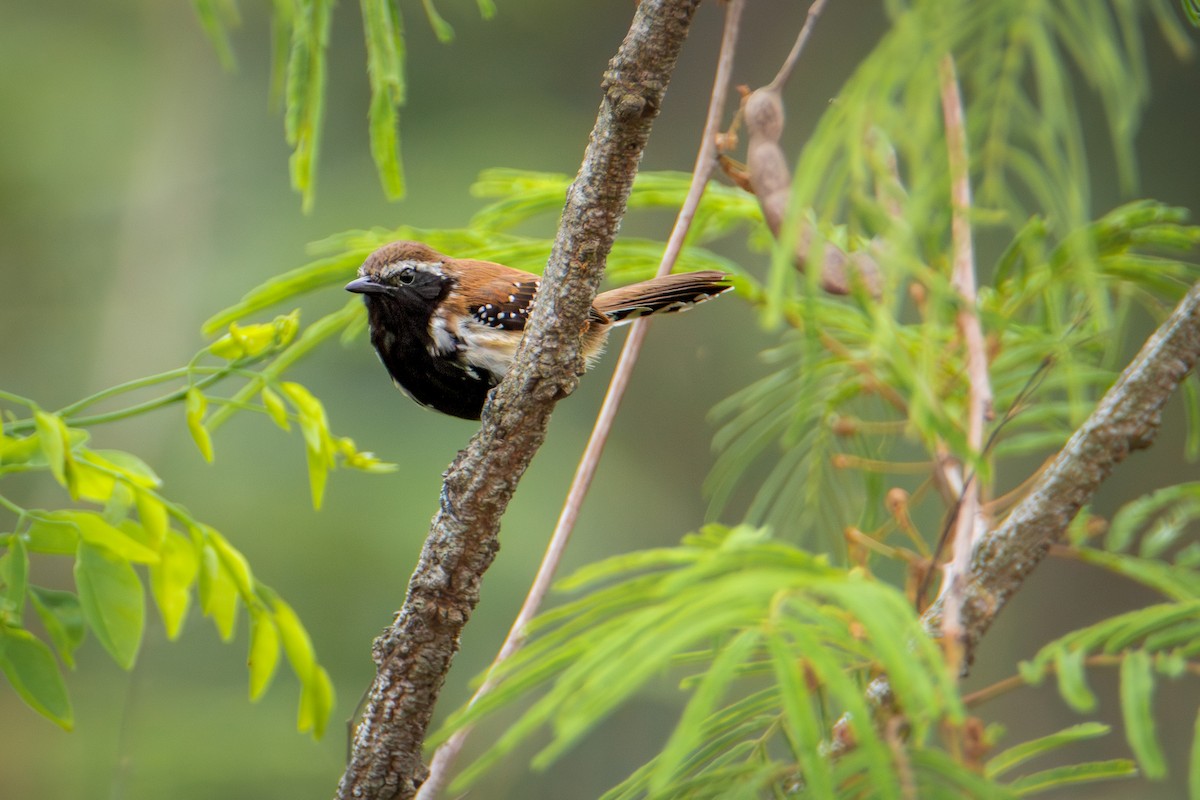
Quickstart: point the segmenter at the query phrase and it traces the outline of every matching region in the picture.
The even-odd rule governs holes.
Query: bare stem
[[[495,670],[524,646],[526,626],[538,612],[549,590],[593,479],[622,399],[637,360],[651,320],[635,320],[625,342],[601,408],[575,474],[549,544],[527,596],[489,670],[488,676],[468,703],[472,706],[495,688]],[[744,0],[730,0],[726,7],[725,27],[707,116],[688,194],[678,214],[658,269],[658,275],[668,274],[673,269],[716,162],[716,139],[729,86],[739,26]],[[436,750],[429,766],[429,775],[417,796],[417,800],[435,800],[444,789],[455,761],[471,732],[471,726],[463,726]]]
[[[814,0],[810,7],[803,25],[792,48],[776,76],[766,88],[773,91],[779,91],[787,81],[811,33],[812,29],[823,10],[827,0]]]
[[[946,54],[939,63],[941,98],[946,134],[952,197],[952,284],[961,298],[957,322],[965,348],[968,389],[967,445],[971,456],[982,459],[985,421],[991,417],[993,400],[989,377],[985,342],[976,308],[977,298],[974,255],[969,215],[972,201],[963,104],[952,55]],[[942,591],[947,601],[942,623],[946,643],[954,645],[953,654],[964,633],[959,612],[966,573],[969,568],[971,552],[985,530],[977,471],[974,467],[963,480],[955,523],[953,560],[945,569]]]

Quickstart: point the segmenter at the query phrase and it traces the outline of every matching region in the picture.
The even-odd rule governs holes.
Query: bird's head
[[[399,312],[415,313],[421,310],[430,311],[449,288],[453,280],[446,266],[452,259],[422,243],[407,241],[398,241],[386,245],[373,252],[358,270],[358,277],[345,286],[345,290],[363,295],[368,308],[386,307]]]

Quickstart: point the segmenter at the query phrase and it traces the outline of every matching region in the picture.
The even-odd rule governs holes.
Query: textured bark
[[[569,190],[556,241],[527,331],[512,368],[484,408],[481,429],[446,471],[440,502],[401,610],[373,646],[377,670],[354,741],[351,759],[338,788],[337,798],[411,798],[428,773],[420,755],[427,727],[462,631],[479,598],[479,582],[499,548],[497,536],[501,517],[519,481],[542,442],[554,403],[574,390],[580,365],[580,333],[599,283],[648,136],[699,0],[642,0],[626,38],[604,74],[604,97],[579,174]]]
[[[975,647],[1010,598],[1063,534],[1078,511],[1090,501],[1102,483],[1131,451],[1150,447],[1159,429],[1163,407],[1200,358],[1200,286],[1198,282],[1151,337],[1080,428],[1038,476],[1030,492],[999,527],[984,536],[974,550],[961,605],[966,663],[970,663]],[[924,615],[930,629],[938,631],[943,608],[936,602]]]
[[[984,534],[973,552],[960,603],[964,674],[972,662],[976,647],[1003,608],[1047,554],[1052,545],[1060,541],[1073,517],[1087,504],[1116,467],[1132,451],[1149,447],[1158,433],[1163,407],[1200,359],[1200,283],[1196,284],[1146,343],[1092,413],[1036,479],[1030,491],[999,527]],[[866,694],[880,721],[899,711],[886,674],[871,681]],[[945,596],[926,609],[922,619],[931,636],[941,635]],[[831,751],[836,756],[852,748],[852,738],[836,739]],[[839,727],[848,724],[848,717],[838,722]]]

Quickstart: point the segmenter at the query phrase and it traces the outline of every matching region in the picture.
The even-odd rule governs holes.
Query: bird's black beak
[[[387,292],[387,287],[374,281],[367,277],[359,277],[346,285],[345,290],[349,292],[364,294],[380,294]]]

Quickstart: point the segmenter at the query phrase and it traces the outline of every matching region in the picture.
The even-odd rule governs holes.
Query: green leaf
[[[213,449],[210,435],[202,420],[207,408],[207,398],[195,387],[190,387],[186,394],[185,403],[187,427],[193,439],[205,460],[211,463],[213,459]]]
[[[300,678],[302,684],[306,683],[316,664],[313,648],[310,637],[292,608],[276,597],[273,602],[274,619],[279,631],[284,650],[295,674]]]
[[[1049,769],[1016,779],[1010,785],[1022,797],[1045,791],[1076,784],[1136,776],[1137,770],[1133,762],[1127,759],[1114,759],[1106,761],[1068,765]]]
[[[1054,653],[1054,660],[1059,691],[1065,702],[1074,710],[1081,713],[1093,712],[1098,701],[1087,685],[1084,661],[1087,655],[1084,650],[1063,646],[1056,649]]]
[[[1151,656],[1144,650],[1135,650],[1127,652],[1120,666],[1120,699],[1127,740],[1141,768],[1149,779],[1157,780],[1166,776],[1167,769],[1164,756],[1156,739],[1153,706],[1153,695],[1155,680]]]
[[[1015,794],[1007,787],[1003,787],[986,780],[967,765],[942,750],[916,747],[908,750],[907,757],[911,762],[910,770],[916,773],[916,788],[910,796],[920,798],[937,798],[941,800],[959,800],[963,798],[973,798],[979,800],[1011,800]],[[901,795],[900,776],[895,776],[888,787],[895,797]]]
[[[78,526],[71,522],[57,519],[52,516],[53,512],[39,512],[29,511],[30,525],[27,534],[29,551],[60,555],[74,555],[77,549],[80,535]]]
[[[255,581],[246,558],[222,536],[210,528],[205,527],[205,541],[212,546],[220,558],[222,568],[228,573],[241,597],[248,603],[253,596]]]
[[[41,453],[40,436],[36,435],[21,437],[10,437],[0,432],[0,466],[8,465],[25,464],[31,461],[35,455]]]
[[[658,758],[658,762],[649,784],[651,791],[659,791],[677,779],[679,769],[700,743],[703,723],[714,711],[745,662],[753,656],[759,644],[760,634],[755,630],[747,630],[739,634],[723,648],[703,675],[672,734]]]
[[[270,323],[259,323],[242,326],[235,322],[230,324],[228,333],[208,346],[208,350],[212,355],[231,362],[249,358],[255,358],[280,346],[277,327]]]
[[[293,188],[302,193],[302,210],[309,213],[315,198],[315,177],[322,132],[327,74],[327,50],[332,16],[333,0],[311,0],[297,7],[292,28],[293,34],[287,73],[285,124],[286,139],[293,149],[289,164]]]
[[[86,450],[85,457],[95,463],[119,474],[130,483],[137,487],[148,489],[158,488],[162,485],[162,481],[152,468],[141,459],[131,453],[125,451],[108,449]]]
[[[335,465],[336,445],[330,432],[324,406],[303,385],[292,382],[283,382],[280,387],[296,409],[298,420],[306,446],[306,457],[314,509],[320,509],[329,471]]]
[[[142,528],[145,532],[150,543],[150,548],[157,552],[161,549],[169,528],[169,519],[166,507],[160,500],[151,493],[145,490],[137,490],[135,494],[135,502]]]
[[[113,555],[124,560],[139,563],[156,563],[159,559],[159,554],[135,539],[120,529],[108,523],[99,515],[93,512],[77,510],[59,510],[47,514],[46,518],[54,522],[64,522],[74,526],[84,542],[105,548]]]
[[[1181,568],[1153,559],[1144,559],[1130,555],[1106,552],[1092,548],[1079,548],[1077,556],[1082,562],[1098,566],[1143,584],[1175,600],[1186,601],[1200,599],[1200,577],[1189,569]]]
[[[251,612],[251,629],[248,665],[250,675],[249,692],[251,701],[259,699],[269,686],[277,668],[280,652],[280,638],[278,629],[270,613],[256,606]]]
[[[232,415],[235,409],[250,402],[266,385],[273,385],[287,369],[311,352],[324,341],[343,330],[352,323],[365,317],[365,307],[357,298],[351,298],[338,310],[319,319],[305,328],[298,338],[253,377],[223,406],[215,411],[210,418],[209,427],[214,430]]]
[[[143,590],[138,576],[129,562],[114,555],[108,549],[80,541],[74,571],[76,584],[85,618],[100,642],[122,668],[130,670],[135,662],[144,627],[145,605]]]
[[[195,547],[191,540],[171,529],[162,543],[159,563],[150,566],[149,571],[151,591],[162,617],[168,639],[173,640],[179,636],[190,604],[191,590],[199,572],[199,561]]]
[[[263,387],[260,395],[265,409],[274,423],[284,431],[290,431],[290,423],[286,406],[283,400],[278,394],[268,387]]]
[[[203,323],[202,332],[208,336],[235,321],[284,301],[293,299],[302,294],[322,288],[343,285],[353,276],[355,270],[365,259],[373,248],[361,248],[332,257],[317,260],[271,278],[248,292],[234,305],[218,312]],[[361,303],[356,303],[359,311],[365,313]]]
[[[59,416],[39,410],[34,411],[35,428],[37,432],[37,441],[55,479],[64,486],[68,486],[68,467],[70,459],[70,445],[65,425]]]
[[[34,608],[47,631],[61,658],[68,667],[74,668],[74,652],[83,641],[86,631],[84,614],[78,597],[70,592],[30,586],[30,594]]]
[[[236,69],[236,61],[230,41],[228,28],[239,23],[236,4],[231,0],[192,0],[192,5],[203,28],[213,45],[222,67],[229,71]]]
[[[454,38],[454,32],[452,27],[440,16],[435,7],[432,0],[421,0],[429,23],[439,41],[444,44],[451,42]]]
[[[229,641],[233,636],[236,625],[239,593],[237,584],[230,572],[223,563],[218,551],[211,542],[206,541],[201,550],[199,581],[199,592],[201,607],[204,614],[212,618],[223,641]]]
[[[19,622],[22,618],[28,583],[29,561],[28,552],[23,538],[19,536],[8,536],[8,550],[0,560],[0,583],[4,585],[3,604],[5,617]]]
[[[311,731],[314,739],[320,739],[324,734],[334,703],[334,692],[331,680],[323,667],[315,666],[308,676],[302,679],[301,695],[298,714],[297,727],[301,733]]]
[[[1076,725],[1046,736],[1020,743],[1000,753],[988,760],[985,767],[985,775],[989,778],[996,778],[1015,767],[1027,761],[1073,743],[1093,739],[1110,733],[1110,726],[1095,722],[1088,722]]]
[[[69,731],[73,728],[73,713],[68,693],[57,663],[49,647],[24,629],[0,626],[0,667],[18,695],[34,710]]]
[[[404,195],[404,178],[399,156],[398,109],[404,102],[405,89],[403,65],[405,51],[401,22],[397,7],[389,0],[362,0],[361,4],[367,43],[368,71],[372,92],[369,114],[369,125],[372,154],[384,189],[389,199],[398,199]]]
[[[835,793],[829,760],[821,751],[824,730],[814,708],[814,699],[810,696],[800,662],[781,636],[768,637],[768,643],[774,667],[774,676],[779,686],[785,718],[793,745],[792,752],[798,762],[807,788],[811,788],[814,797],[833,797]]]

